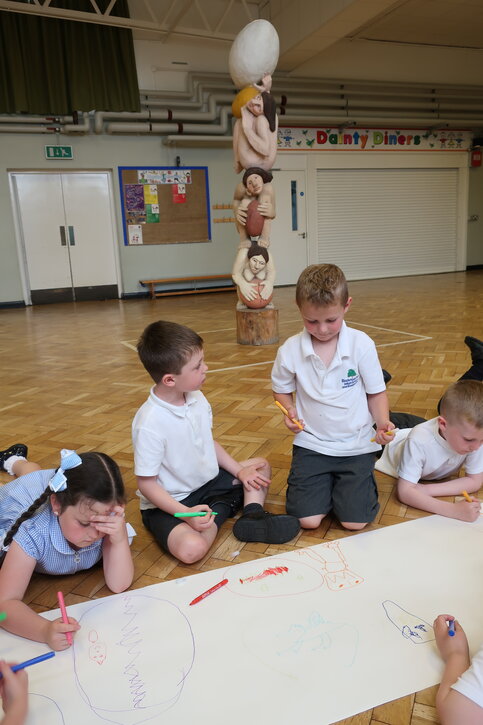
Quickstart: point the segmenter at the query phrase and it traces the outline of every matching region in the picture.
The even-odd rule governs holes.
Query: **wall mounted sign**
[[[278,151],[286,151],[290,150],[305,151],[338,150],[345,151],[371,151],[378,150],[401,151],[467,151],[472,145],[473,134],[469,131],[434,129],[379,128],[369,129],[361,127],[357,128],[297,127],[289,127],[279,126],[278,131]]]

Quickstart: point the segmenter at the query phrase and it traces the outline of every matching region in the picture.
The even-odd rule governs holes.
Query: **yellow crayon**
[[[383,432],[385,433],[385,434],[390,436],[394,435],[394,431],[392,430],[388,430]],[[375,442],[376,439],[373,437],[372,439],[371,437],[371,442]]]
[[[294,423],[299,427],[299,429],[303,431],[304,429],[301,423],[295,418],[291,418],[287,410],[279,401],[275,400],[274,402],[287,417]]]

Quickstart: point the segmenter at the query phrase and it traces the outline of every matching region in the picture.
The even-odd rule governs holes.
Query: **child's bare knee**
[[[308,517],[300,518],[299,521],[302,528],[307,529],[317,529],[320,524],[324,516],[312,516]]]
[[[199,536],[187,536],[176,546],[172,546],[171,553],[184,564],[191,564],[197,562],[204,556],[207,550],[207,546],[204,540]]]
[[[340,522],[343,527],[344,528],[348,530],[354,531],[358,531],[363,529],[363,528],[367,526],[367,521],[366,523],[344,522]]]

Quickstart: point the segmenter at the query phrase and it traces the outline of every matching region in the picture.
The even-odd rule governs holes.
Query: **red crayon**
[[[190,602],[190,606],[195,604],[203,600],[204,598],[213,593],[228,583],[228,579],[225,578],[220,582],[209,589],[200,595],[196,597],[193,601]]]

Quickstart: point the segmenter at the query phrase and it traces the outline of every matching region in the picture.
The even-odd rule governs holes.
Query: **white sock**
[[[15,475],[12,469],[14,464],[18,461],[24,461],[28,460],[23,456],[13,455],[9,457],[9,458],[5,460],[4,465],[6,472],[13,476]]]

